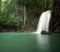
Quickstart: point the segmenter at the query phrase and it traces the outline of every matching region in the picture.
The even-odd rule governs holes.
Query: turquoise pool
[[[38,35],[39,34],[27,33],[22,33],[24,32],[21,33],[17,32],[19,33],[13,32],[4,32],[6,33],[2,32],[4,33],[0,33],[0,52],[60,52],[60,35],[58,34],[40,34]]]

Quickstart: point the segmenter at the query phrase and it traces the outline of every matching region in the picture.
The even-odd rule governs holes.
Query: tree
[[[31,6],[32,6],[33,2],[34,3],[36,2],[33,0],[17,0],[17,3],[22,4],[24,7],[24,28],[26,25],[26,21],[27,17],[26,19],[27,15],[27,13],[26,15],[27,11],[27,8]]]
[[[2,19],[2,20],[0,20],[0,22],[3,22],[4,25],[4,23],[10,26],[10,25],[12,25],[16,23],[17,24],[17,23],[20,24],[21,21],[24,27],[28,27],[28,28],[32,27],[33,28],[33,27],[36,27],[38,20],[41,13],[51,8],[51,7],[50,7],[51,5],[50,5],[51,4],[51,0],[50,1],[49,0],[1,0],[1,8],[0,8],[1,10],[0,10],[1,14],[0,15],[1,18],[0,19]],[[20,11],[20,9],[22,10]],[[21,6],[23,6],[21,7]],[[23,13],[21,14],[21,13]],[[23,15],[21,16],[21,15]],[[8,8],[8,9],[7,8]],[[22,12],[21,12],[22,11]],[[24,15],[23,14],[24,14]],[[23,16],[23,17],[22,17]],[[23,19],[24,18],[24,19]],[[22,20],[21,19],[22,19]]]

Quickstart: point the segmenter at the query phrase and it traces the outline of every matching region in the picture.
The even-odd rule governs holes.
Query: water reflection
[[[49,40],[49,36],[48,35],[44,35],[38,34],[37,37],[37,41],[40,52],[49,52],[50,50],[49,49],[50,45],[49,42],[50,44]]]
[[[9,33],[0,33],[0,52],[60,52],[60,34],[42,34],[28,33],[14,33],[16,32],[12,33],[13,32]],[[38,43],[38,44],[37,45],[37,43]]]

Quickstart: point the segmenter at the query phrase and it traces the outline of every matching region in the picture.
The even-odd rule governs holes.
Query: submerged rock
[[[46,31],[42,31],[41,34],[51,34],[51,33]]]

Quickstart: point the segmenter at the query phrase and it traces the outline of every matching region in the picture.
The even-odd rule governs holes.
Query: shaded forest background
[[[26,32],[35,31],[36,30],[39,18],[42,12],[49,10],[53,9],[52,8],[53,0],[0,0],[0,32],[6,32],[4,31],[10,32],[10,31],[14,32],[12,31],[22,32]]]

